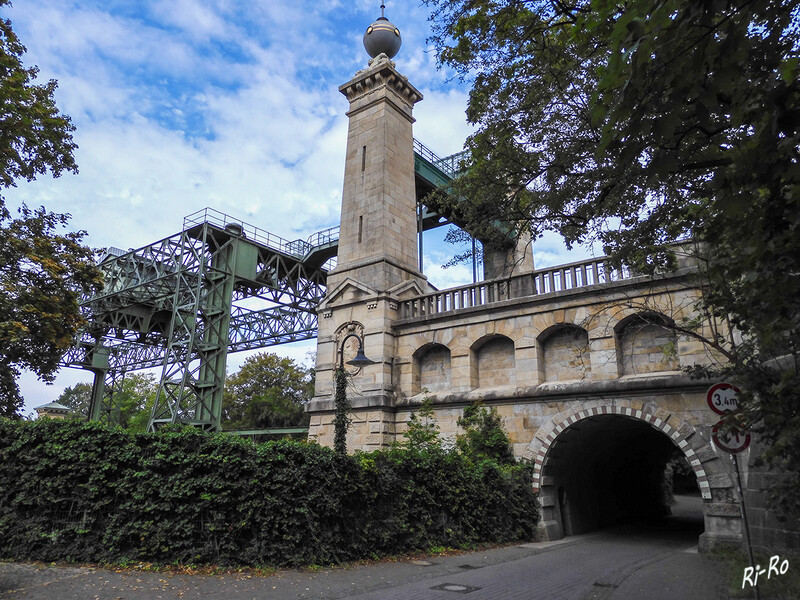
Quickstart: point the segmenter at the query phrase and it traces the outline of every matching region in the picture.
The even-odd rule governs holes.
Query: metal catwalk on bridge
[[[219,429],[228,353],[263,348],[317,337],[316,308],[325,295],[327,272],[334,266],[338,247],[339,226],[323,230],[304,240],[289,241],[209,208],[185,217],[182,232],[130,252],[110,248],[99,264],[106,284],[99,294],[82,299],[81,309],[87,324],[61,364],[89,370],[95,374],[89,419],[110,423],[119,421],[118,393],[126,372],[161,367],[160,385],[149,428],[165,423],[182,422],[209,429]],[[415,140],[415,170],[422,231],[443,225],[445,220],[425,208],[421,201],[427,193],[455,177],[455,157],[441,159]]]

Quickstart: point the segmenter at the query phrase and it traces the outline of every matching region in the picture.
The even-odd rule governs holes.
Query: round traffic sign
[[[712,427],[712,441],[722,450],[732,454],[741,452],[749,447],[751,440],[751,436],[749,432],[735,427],[724,427],[724,422],[722,420]]]
[[[712,411],[718,414],[723,415],[731,412],[735,412],[738,408],[738,397],[739,389],[729,383],[718,383],[710,387],[707,393],[707,402]]]

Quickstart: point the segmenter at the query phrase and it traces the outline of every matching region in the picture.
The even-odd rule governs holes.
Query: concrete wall
[[[590,350],[588,332],[581,327],[567,326],[561,326],[545,335],[539,337],[542,350],[542,357],[541,376],[543,381],[548,382],[581,380],[591,377],[591,371]]]
[[[471,387],[488,389],[516,384],[516,369],[515,350],[513,340],[503,335],[496,335],[486,339],[481,343],[477,343],[473,346],[472,355],[470,359],[471,371],[470,370]]]

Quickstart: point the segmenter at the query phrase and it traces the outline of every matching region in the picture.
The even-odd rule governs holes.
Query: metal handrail
[[[307,243],[312,247],[317,247],[329,244],[338,241],[340,229],[340,226],[336,226],[311,234],[307,240]]]
[[[301,259],[316,247],[329,244],[338,240],[339,226],[332,227],[312,234],[307,240],[294,240],[290,241],[214,209],[207,207],[189,215],[184,218],[183,226],[184,230],[200,225],[206,222],[223,229],[232,224],[241,227],[243,235],[247,238],[272,249]]]
[[[443,158],[439,156],[416,138],[413,140],[415,152],[434,166],[451,178],[455,178],[463,169],[462,166],[465,160],[469,155],[469,151],[465,150]]]

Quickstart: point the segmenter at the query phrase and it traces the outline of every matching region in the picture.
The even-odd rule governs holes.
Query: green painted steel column
[[[87,351],[87,357],[89,364],[86,368],[92,372],[94,377],[88,418],[92,421],[100,421],[104,412],[103,408],[106,390],[105,380],[106,376],[109,371],[109,361],[110,349],[98,345]]]
[[[199,401],[195,417],[199,423],[210,423],[210,428],[220,430],[222,404],[226,371],[227,351],[229,343],[229,329],[239,244],[239,240],[232,237],[212,253],[210,268],[206,272],[207,295],[199,316],[203,324],[202,338],[198,348],[201,362],[198,377],[195,385]]]

